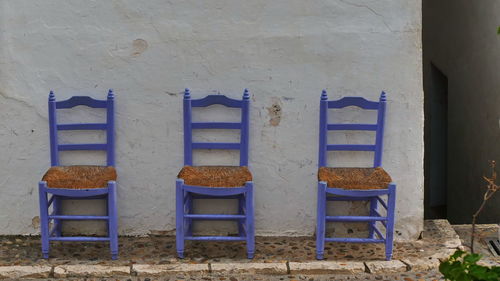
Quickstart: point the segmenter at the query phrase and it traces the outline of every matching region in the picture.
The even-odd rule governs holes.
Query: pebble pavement
[[[398,274],[370,274],[348,275],[289,275],[285,276],[263,275],[245,275],[223,276],[202,275],[200,276],[190,276],[184,275],[168,276],[157,278],[141,278],[137,277],[129,278],[90,278],[50,279],[53,280],[90,281],[175,281],[179,280],[222,281],[244,281],[259,280],[282,281],[353,281],[357,280],[374,281],[424,281],[439,281],[443,280],[440,273],[436,271],[429,271],[427,272],[410,272]],[[46,279],[31,279],[34,281],[48,280]]]
[[[77,242],[67,243],[61,242],[51,243],[50,260],[41,260],[40,245],[40,239],[36,236],[0,236],[0,266],[11,265],[33,265],[48,264],[52,265],[71,264],[128,265],[139,263],[144,264],[167,264],[179,262],[175,253],[175,236],[120,237],[119,241],[120,253],[119,260],[115,261],[110,260],[107,243],[81,243]],[[186,258],[181,262],[188,263],[235,262],[275,262],[288,261],[292,262],[315,261],[315,241],[313,237],[257,237],[255,258],[251,260],[246,259],[245,242],[208,242],[186,241]],[[444,228],[439,225],[439,221],[432,220],[425,223],[425,231],[421,240],[395,243],[393,258],[395,260],[430,256],[449,248],[455,248],[459,246],[456,242],[458,236],[454,238],[455,233],[443,233]],[[325,260],[340,261],[383,261],[385,256],[383,244],[326,243],[325,252]]]
[[[459,247],[463,247],[457,233],[446,220],[430,220],[425,222],[425,230],[422,234],[422,238],[416,241],[396,242],[392,262],[385,262],[383,244],[327,243],[325,250],[325,263],[317,262],[315,258],[315,241],[313,237],[257,237],[255,258],[251,260],[246,259],[244,242],[205,242],[187,241],[186,246],[186,258],[182,260],[176,259],[175,248],[175,236],[120,237],[120,256],[118,261],[110,261],[108,244],[102,243],[52,243],[51,248],[51,258],[47,260],[41,259],[39,237],[7,236],[0,237],[0,279],[11,276],[38,278],[53,278],[50,280],[129,280],[133,281],[172,280],[222,280],[226,281],[255,280],[399,280],[407,281],[420,280],[442,280],[437,268],[440,259],[446,258]],[[29,271],[33,269],[39,270],[34,273]]]

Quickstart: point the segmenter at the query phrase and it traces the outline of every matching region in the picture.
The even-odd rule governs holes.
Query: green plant
[[[497,30],[497,34],[500,34],[500,25]]]
[[[448,260],[444,261],[440,264],[439,269],[446,279],[446,280],[459,281],[496,281],[500,280],[500,267],[498,266],[489,267],[478,265],[477,263],[482,257],[478,254],[470,254],[460,250],[457,250]]]

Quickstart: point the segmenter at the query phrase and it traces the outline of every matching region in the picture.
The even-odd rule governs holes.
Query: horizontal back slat
[[[192,143],[192,149],[228,149],[239,150],[241,146],[241,144],[239,143]]]
[[[107,124],[105,123],[84,123],[80,124],[58,124],[57,127],[58,130],[106,130],[107,128]]]
[[[192,129],[241,129],[241,123],[220,122],[192,122],[191,125]]]
[[[71,99],[56,102],[56,108],[59,109],[72,108],[76,106],[82,105],[87,106],[93,108],[106,108],[107,106],[107,101],[105,100],[97,100],[87,96],[74,96],[70,98]]]
[[[328,124],[327,127],[328,130],[355,130],[376,131],[377,129],[377,124]]]
[[[336,145],[327,145],[327,151],[375,151],[376,146],[374,145],[363,145],[345,144],[340,144]]]
[[[344,97],[344,98],[334,101],[328,101],[328,108],[342,108],[350,106],[356,106],[364,109],[377,110],[379,107],[379,102],[377,102],[369,101],[361,97]]]
[[[66,151],[85,150],[106,150],[107,148],[107,144],[59,144],[58,146],[58,150],[61,151]]]
[[[237,100],[229,98],[223,95],[209,95],[201,99],[192,99],[191,102],[191,106],[194,107],[205,107],[216,104],[224,105],[225,106],[235,108],[240,108],[244,105],[242,100]]]
[[[326,192],[331,194],[344,196],[357,197],[368,197],[384,195],[388,194],[388,190],[387,189],[365,190],[353,190],[338,188],[327,188]]]

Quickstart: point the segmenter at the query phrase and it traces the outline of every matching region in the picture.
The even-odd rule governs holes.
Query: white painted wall
[[[381,90],[388,92],[388,107],[384,165],[398,184],[397,238],[416,239],[423,227],[423,105],[421,59],[421,1],[408,0],[252,1],[3,1],[0,5],[0,143],[2,162],[0,173],[0,234],[38,234],[37,182],[49,166],[48,134],[46,101],[49,90],[54,89],[58,100],[77,94],[87,94],[103,99],[108,88],[114,88],[116,95],[117,129],[117,167],[119,174],[120,234],[139,235],[157,231],[170,234],[174,228],[174,181],[182,163],[182,89],[189,87],[194,98],[217,92],[239,99],[245,86],[251,93],[251,167],[255,180],[256,231],[258,235],[312,235],[315,228],[318,108],[321,89],[328,89],[331,97],[360,95],[377,100]],[[99,209],[98,203],[66,204],[67,211]],[[365,210],[363,205],[339,205],[339,211],[352,213]],[[282,108],[278,125],[270,112],[274,104]],[[237,162],[233,154],[209,158],[217,163],[226,160]],[[359,162],[362,158],[349,153],[343,156],[350,164]],[[82,155],[73,156],[64,158],[67,163],[82,159]],[[353,227],[345,225],[335,229],[339,234]],[[367,115],[354,114],[341,118],[348,121],[358,115],[365,119]],[[218,204],[205,205],[200,208],[218,208]],[[83,229],[93,233],[96,228],[87,226]],[[354,232],[365,228],[356,226]]]
[[[500,162],[500,149],[499,145],[500,135],[500,81],[499,77],[500,61],[500,36],[497,31],[499,25],[500,1],[494,0],[475,1],[459,0],[446,0],[442,1],[424,0],[424,66],[426,78],[426,91],[430,91],[432,87],[430,76],[431,62],[448,77],[448,192],[447,209],[448,219],[453,223],[470,223],[472,215],[481,204],[486,185],[482,175],[491,176],[489,160]],[[498,223],[500,219],[500,196],[496,195],[487,204],[478,219],[481,223]]]

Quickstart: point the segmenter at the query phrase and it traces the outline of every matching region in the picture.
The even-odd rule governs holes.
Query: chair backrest
[[[380,167],[382,164],[383,140],[386,102],[386,94],[382,92],[378,102],[373,101],[369,101],[361,97],[345,97],[338,100],[329,101],[326,91],[323,90],[320,103],[320,117],[319,140],[319,167],[327,166],[327,151],[374,151],[374,158],[373,167]],[[377,110],[377,122],[374,124],[328,124],[328,109],[337,109],[349,106],[356,106],[366,110]],[[375,144],[366,145],[354,144],[328,144],[328,132],[333,130],[344,131],[344,130],[357,131],[375,131]]]
[[[106,100],[97,100],[87,96],[74,96],[66,100],[60,101],[56,101],[53,91],[50,92],[48,101],[49,113],[50,142],[51,160],[51,166],[59,166],[59,151],[91,150],[99,150],[106,151],[107,166],[115,166],[114,143],[114,94],[110,88]],[[61,124],[57,123],[57,110],[72,108],[81,105],[93,108],[101,108],[106,109],[106,123],[83,123]],[[106,130],[106,143],[78,144],[58,144],[58,131],[64,130]]]
[[[184,130],[184,165],[190,166],[193,165],[193,149],[213,149],[236,150],[240,150],[240,166],[248,166],[249,115],[249,93],[246,88],[241,100],[232,99],[222,95],[209,95],[200,99],[191,99],[191,97],[189,89],[185,89],[183,104]],[[215,104],[219,104],[228,107],[241,109],[241,118],[240,122],[192,122],[192,107],[206,107]],[[200,142],[192,142],[192,129],[236,129],[240,130],[240,143]]]

